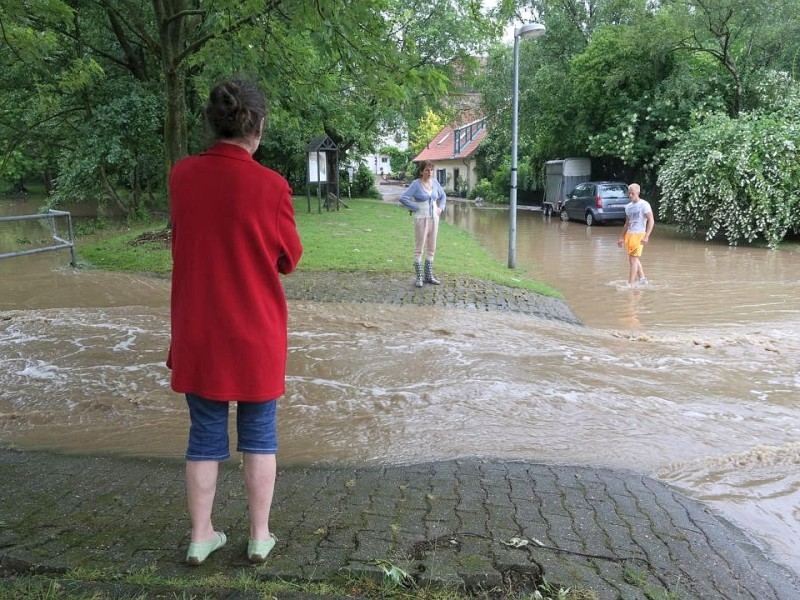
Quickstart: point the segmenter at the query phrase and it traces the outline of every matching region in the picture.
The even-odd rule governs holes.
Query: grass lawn
[[[309,214],[306,198],[296,197],[294,201],[296,221],[305,251],[297,269],[304,270],[355,272],[364,271],[413,273],[412,256],[414,243],[413,224],[408,212],[395,205],[373,200],[348,200],[349,208],[318,213],[315,202]],[[80,260],[84,265],[111,270],[164,274],[171,272],[171,259],[164,221],[128,228],[96,240],[88,239],[78,245]],[[509,269],[498,261],[467,232],[443,221],[440,225],[435,268],[437,272],[470,276],[536,292],[549,296],[562,297],[558,291],[542,283],[527,278],[521,271]]]

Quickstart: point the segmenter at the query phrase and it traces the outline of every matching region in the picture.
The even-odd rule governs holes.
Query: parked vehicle
[[[616,181],[603,181],[593,182],[579,183],[567,196],[561,208],[560,214],[562,221],[568,221],[572,219],[584,221],[587,225],[600,224],[611,221],[624,221],[626,217],[625,208],[629,201],[627,183]]]
[[[565,159],[547,161],[545,165],[545,190],[542,208],[544,216],[551,216],[559,213],[566,196],[580,183],[591,180],[591,163],[589,158],[567,158]]]

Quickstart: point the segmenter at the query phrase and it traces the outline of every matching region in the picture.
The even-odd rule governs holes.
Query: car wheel
[[[565,222],[569,221],[569,216],[567,210],[562,208],[561,212],[560,213],[560,217],[563,222]]]
[[[586,213],[585,217],[585,221],[587,226],[591,226],[596,223],[596,221],[591,211],[590,211]]]
[[[548,204],[548,205],[545,206],[545,211],[544,213],[546,217],[551,217],[552,215],[552,206]]]

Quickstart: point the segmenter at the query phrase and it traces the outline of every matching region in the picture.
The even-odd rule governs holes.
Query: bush
[[[476,194],[470,192],[469,197],[479,196],[483,197],[485,202],[496,204],[508,204],[510,195],[511,167],[509,160],[500,165],[497,170],[493,173],[490,181],[484,179],[479,182],[480,193]],[[518,196],[523,192],[530,192],[537,189],[537,183],[532,169],[527,161],[519,161],[517,182]]]
[[[475,199],[482,198],[485,203],[499,204],[506,202],[508,199],[505,194],[498,193],[493,184],[487,179],[481,179],[468,194],[468,199]]]
[[[371,170],[361,162],[358,168],[354,174],[353,182],[350,192],[351,196],[365,198],[380,198],[380,193],[375,186],[375,177]],[[345,186],[349,180],[347,171],[345,170],[340,172],[340,180],[342,183],[342,188],[346,190]]]
[[[722,233],[731,245],[763,239],[770,248],[777,246],[790,231],[800,232],[800,98],[799,92],[776,113],[743,113],[735,120],[721,113],[710,117],[702,124],[690,130],[666,153],[666,160],[657,180],[662,192],[661,203],[662,217],[675,222],[680,230],[696,235],[699,229],[705,229],[705,239],[709,240]]]

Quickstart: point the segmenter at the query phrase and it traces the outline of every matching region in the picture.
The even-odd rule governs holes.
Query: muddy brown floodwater
[[[518,220],[517,261],[519,268],[561,290],[570,308],[588,326],[582,327],[511,313],[471,315],[467,310],[383,305],[291,302],[287,395],[279,404],[281,447],[278,459],[284,463],[407,463],[468,455],[619,467],[651,474],[706,502],[766,542],[777,558],[800,572],[800,409],[798,405],[800,346],[800,254],[709,244],[657,229],[642,258],[651,284],[638,290],[626,287],[627,261],[616,245],[619,226],[592,227],[542,218],[541,213],[521,209]],[[3,444],[29,449],[180,457],[185,447],[186,419],[182,398],[170,391],[164,360],[168,341],[169,280],[95,271],[71,271],[64,251],[0,260],[0,436]],[[470,231],[503,262],[507,259],[508,211],[451,203],[447,220]],[[42,235],[40,224],[0,223],[0,252]],[[26,214],[37,209],[18,202],[1,202],[1,214]]]

